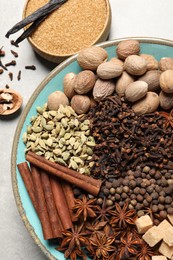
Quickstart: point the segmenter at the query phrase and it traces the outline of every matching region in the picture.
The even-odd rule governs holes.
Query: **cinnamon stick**
[[[42,156],[37,155],[34,153],[30,151],[29,151],[26,156],[26,160],[38,167],[48,172],[49,173],[54,175],[73,184],[74,185],[83,189],[91,194],[95,196],[99,193],[100,189],[102,183],[101,180],[97,180],[91,177],[84,175],[83,175],[68,168],[52,162],[46,159]]]
[[[47,207],[50,221],[52,229],[53,235],[55,237],[61,237],[62,235],[62,233],[61,233],[63,229],[59,216],[57,212],[55,203],[52,191],[49,177],[46,172],[45,173],[42,169],[40,172],[41,176],[41,180],[45,196],[46,202]]]
[[[55,203],[58,213],[60,217],[61,222],[65,230],[71,228],[73,226],[70,213],[66,200],[61,184],[57,179],[52,176],[51,175],[50,181],[52,190],[54,197]]]
[[[36,197],[35,198],[34,184],[32,178],[31,172],[27,163],[28,162],[23,162],[17,165],[17,166],[20,174],[22,178],[26,188],[31,200],[33,205],[36,210],[37,211],[38,211]]]
[[[40,173],[36,167],[32,165],[31,164],[31,169],[35,190],[37,202],[40,221],[42,226],[43,234],[45,240],[54,238],[51,226],[47,209],[46,204],[44,193],[42,186]]]
[[[69,183],[65,182],[66,181],[61,181],[62,188],[64,192],[66,199],[66,201],[68,205],[70,212],[70,213],[73,218],[72,209],[73,208],[75,204],[75,200],[73,190]]]

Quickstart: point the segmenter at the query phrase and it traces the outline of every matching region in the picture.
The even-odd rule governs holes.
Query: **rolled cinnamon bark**
[[[51,176],[50,181],[53,194],[55,202],[56,207],[61,221],[62,225],[64,228],[64,229],[68,229],[72,227],[73,226],[71,218],[70,211],[67,204],[65,195],[60,182],[56,179],[58,178],[54,178],[54,176]]]
[[[45,196],[47,208],[51,225],[52,229],[53,235],[56,239],[56,237],[61,237],[62,235],[62,233],[61,233],[63,229],[58,213],[56,207],[53,194],[52,191],[49,177],[47,173],[42,170],[40,172],[41,176],[41,180]]]
[[[17,167],[22,178],[28,193],[33,205],[36,210],[37,211],[38,211],[37,207],[37,203],[35,195],[34,185],[32,177],[31,172],[27,163],[28,162],[23,162],[19,164],[18,163]]]
[[[102,183],[101,180],[97,180],[91,177],[84,175],[83,175],[68,168],[52,162],[46,159],[42,156],[37,155],[34,153],[30,151],[29,151],[26,156],[26,160],[30,161],[29,162],[42,169],[49,173],[54,175],[75,185],[76,186],[81,188],[93,195],[95,196],[99,193],[101,186]]]
[[[62,188],[64,192],[66,200],[67,203],[69,208],[72,219],[73,219],[72,208],[74,207],[75,203],[74,193],[72,188],[70,184],[64,181],[61,181]]]
[[[51,225],[49,218],[46,202],[42,185],[40,173],[36,167],[32,165],[31,164],[31,169],[33,180],[35,191],[37,202],[38,208],[38,212],[40,220],[42,226],[43,234],[45,240],[54,238]]]

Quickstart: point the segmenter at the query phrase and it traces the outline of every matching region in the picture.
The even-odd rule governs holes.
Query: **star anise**
[[[116,248],[114,244],[115,238],[110,236],[108,237],[103,233],[95,233],[95,235],[89,239],[90,242],[89,251],[92,252],[93,256],[94,256],[93,260],[101,259],[102,260],[107,260],[109,257],[111,252],[114,252]]]
[[[173,127],[173,111],[172,109],[170,113],[169,113],[162,111],[158,113],[163,116],[165,119],[165,124],[164,125],[166,129],[169,125],[172,127]]]
[[[94,222],[87,222],[85,225],[86,231],[87,229],[88,234],[92,235],[96,232],[102,231],[100,232],[102,232],[107,223],[106,221],[95,221],[97,222],[92,223]]]
[[[106,197],[104,197],[102,205],[102,207],[99,206],[97,211],[96,209],[97,218],[95,219],[102,221],[109,221],[111,215],[110,212],[114,207],[115,209],[115,206],[113,206],[107,207],[106,202]]]
[[[75,206],[73,208],[73,212],[75,213],[74,218],[77,219],[75,218],[79,219],[79,217],[82,217],[84,222],[86,221],[88,217],[95,218],[93,217],[97,217],[96,216],[95,210],[98,209],[98,206],[94,204],[96,200],[97,199],[87,199],[86,194],[85,196],[84,194],[82,199],[75,199]]]
[[[115,211],[113,211],[111,210],[110,212],[113,216],[110,221],[110,223],[112,226],[113,227],[117,227],[122,228],[127,226],[128,224],[133,225],[135,224],[136,217],[136,213],[135,210],[131,209],[132,210],[128,210],[128,203],[125,203],[123,207],[121,208],[119,204],[117,202],[115,205]]]
[[[135,238],[133,234],[134,233],[128,233],[126,237],[121,237],[120,240],[121,241],[120,250],[118,255],[118,259],[129,259],[131,255],[136,255],[138,252],[138,248],[141,244],[141,239],[139,238]]]
[[[83,246],[87,246],[89,243],[88,239],[84,236],[87,236],[87,234],[86,232],[82,232],[83,225],[79,226],[79,228],[76,224],[75,226],[70,229],[72,230],[67,230],[62,232],[63,238],[62,242],[61,243],[60,247],[57,248],[57,250],[65,252],[64,253],[64,255],[66,258],[71,257],[71,253],[73,256],[76,249],[82,251],[81,248]],[[78,252],[80,251],[76,251],[76,253]]]
[[[69,256],[71,260],[77,260],[79,256],[80,258],[81,259],[86,260],[87,258],[86,254],[81,250],[80,250],[76,248],[77,249],[75,249],[71,252],[70,256]]]
[[[153,252],[155,251],[149,247],[142,239],[141,242],[140,250],[138,250],[138,252],[136,256],[137,258],[137,260],[150,260],[152,256],[156,255],[157,254]]]

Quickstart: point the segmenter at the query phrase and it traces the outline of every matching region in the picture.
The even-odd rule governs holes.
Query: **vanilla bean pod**
[[[25,18],[21,21],[19,22],[15,25],[7,32],[5,36],[6,36],[8,39],[10,35],[15,33],[26,26],[27,25],[31,23],[32,23],[38,19],[39,19],[43,20],[42,17],[44,17],[44,18],[53,11],[58,8],[64,3],[68,0],[50,0],[49,2],[40,8],[30,15]],[[35,29],[37,25],[37,21],[34,26]],[[21,38],[17,40],[17,42],[21,41]],[[33,26],[31,29],[31,33],[33,30]],[[23,36],[22,39],[24,39]],[[15,44],[17,44],[16,41]],[[39,21],[40,24],[40,20]]]

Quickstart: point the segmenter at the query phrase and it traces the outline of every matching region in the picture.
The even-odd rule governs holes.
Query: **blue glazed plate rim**
[[[19,142],[19,138],[21,134],[22,128],[29,111],[37,97],[38,97],[40,93],[48,83],[48,82],[69,65],[76,60],[77,56],[77,54],[76,54],[63,62],[50,72],[47,76],[39,85],[34,91],[20,117],[16,130],[13,142],[11,156],[11,175],[12,185],[14,196],[19,213],[30,235],[34,240],[36,244],[37,244],[48,259],[52,260],[59,259],[54,257],[51,253],[43,244],[40,240],[29,220],[26,215],[25,210],[22,203],[18,184],[16,168],[17,154]],[[173,47],[173,41],[165,39],[160,38],[148,37],[128,37],[126,38],[121,38],[114,40],[103,42],[99,44],[95,45],[105,48],[113,46],[115,46],[120,42],[124,40],[131,39],[135,39],[139,41],[140,43],[144,43],[164,45],[166,46]]]

